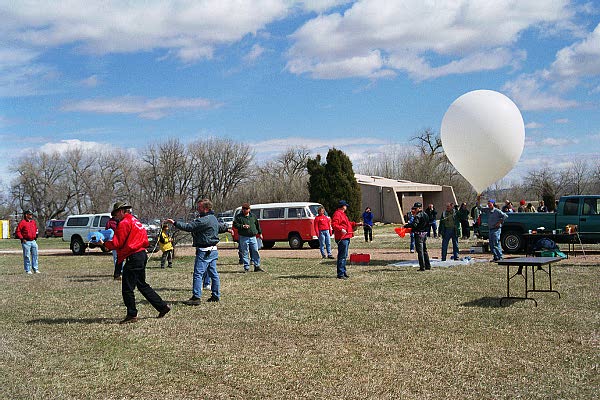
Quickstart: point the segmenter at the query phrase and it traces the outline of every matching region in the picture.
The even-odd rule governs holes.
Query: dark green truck
[[[600,243],[600,195],[575,195],[561,197],[556,211],[552,213],[508,213],[508,217],[502,227],[501,236],[501,242],[503,250],[508,253],[516,253],[524,248],[526,241],[522,235],[530,230],[537,230],[541,227],[547,232],[557,229],[565,230],[566,225],[577,225],[577,230],[582,243]],[[489,239],[489,228],[487,224],[487,207],[481,209],[480,223],[476,234],[483,239]],[[562,239],[558,235],[555,241],[560,243]]]

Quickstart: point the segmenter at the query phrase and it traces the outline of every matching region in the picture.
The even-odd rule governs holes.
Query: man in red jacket
[[[154,290],[146,281],[146,273],[145,269],[148,257],[146,250],[149,244],[146,231],[140,221],[131,214],[131,206],[123,202],[114,203],[112,213],[119,222],[112,240],[105,242],[106,248],[117,251],[117,265],[125,261],[122,274],[122,294],[124,303],[127,308],[127,316],[120,323],[127,323],[138,322],[134,290],[136,286],[142,294],[159,313],[157,318],[162,318],[172,309]]]
[[[31,210],[25,210],[23,220],[21,220],[16,229],[16,237],[21,241],[23,252],[25,274],[32,274],[32,268],[34,273],[40,273],[38,267],[38,248],[36,240],[38,235],[38,231],[36,223],[33,219],[33,214]]]
[[[346,259],[347,259],[350,240],[353,236],[354,227],[363,225],[360,223],[350,222],[345,212],[349,204],[344,200],[340,200],[338,209],[334,213],[332,219],[332,226],[334,233],[334,239],[338,245],[337,264],[337,279],[348,279],[349,277],[346,271]]]

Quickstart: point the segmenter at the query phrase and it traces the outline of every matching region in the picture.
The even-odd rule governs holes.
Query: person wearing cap
[[[136,287],[154,308],[159,312],[158,318],[162,318],[171,310],[171,306],[164,301],[146,281],[146,266],[148,258],[146,250],[149,244],[147,233],[141,222],[131,214],[131,205],[125,202],[116,202],[111,213],[119,221],[112,240],[104,242],[100,240],[99,244],[104,244],[107,249],[117,251],[117,263],[124,262],[122,277],[122,297],[127,310],[127,315],[120,323],[130,323],[138,321],[134,290]]]
[[[526,212],[526,204],[525,200],[521,199],[518,207],[517,212],[520,213]]]
[[[216,302],[220,301],[220,280],[217,268],[218,251],[217,246],[219,239],[218,234],[229,231],[227,227],[224,223],[219,223],[212,209],[212,202],[205,198],[198,203],[198,208],[199,216],[190,223],[168,219],[165,221],[172,224],[177,228],[192,233],[193,245],[196,249],[196,253],[194,265],[192,295],[190,299],[183,303],[187,305],[199,305],[201,301],[204,274],[207,273],[211,280],[211,297],[206,301],[211,302]]]
[[[254,272],[260,272],[264,271],[260,266],[260,257],[258,249],[257,236],[262,240],[262,233],[258,219],[250,212],[250,203],[243,203],[242,205],[241,212],[236,215],[233,222],[233,227],[238,231],[239,237],[239,241],[238,245],[241,252],[241,256],[243,263],[244,272],[248,272],[250,268],[250,259],[254,265]]]
[[[411,210],[414,217],[413,221],[408,223],[403,227],[407,228],[411,228],[415,236],[415,245],[419,263],[419,271],[431,270],[431,266],[426,244],[427,234],[429,230],[429,220],[427,214],[423,211],[421,202],[415,202]]]
[[[122,271],[123,267],[123,263],[117,263],[117,250],[111,250],[113,257],[113,263],[114,269],[113,276],[114,280],[121,280]],[[105,226],[105,230],[112,229],[115,233],[118,225],[118,221],[115,217],[114,213],[111,211],[111,218],[107,222]]]
[[[489,243],[491,251],[493,255],[493,261],[500,261],[503,257],[502,249],[500,243],[501,232],[501,228],[503,223],[508,217],[506,213],[495,207],[495,199],[488,199],[488,207],[489,211],[488,216],[489,238]]]
[[[23,213],[23,218],[19,223],[16,230],[16,236],[21,242],[23,252],[24,264],[25,274],[40,273],[38,263],[38,246],[36,241],[38,234],[38,229],[31,210],[25,210]]]
[[[161,262],[161,268],[164,269],[166,264],[167,268],[172,268],[173,249],[173,240],[168,233],[169,229],[169,225],[167,223],[163,223],[159,237],[159,247],[162,253]]]
[[[348,254],[350,240],[353,236],[353,231],[356,226],[362,226],[363,224],[350,221],[346,215],[346,211],[349,205],[345,200],[340,200],[337,208],[332,217],[332,226],[334,234],[334,238],[338,246],[337,263],[337,279],[348,279],[349,277],[346,270],[346,261]]]

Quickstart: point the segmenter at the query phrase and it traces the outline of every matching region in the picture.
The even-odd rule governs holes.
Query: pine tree
[[[307,169],[310,176],[309,181],[309,189],[310,201],[321,203],[326,209],[330,216],[338,207],[339,200],[345,200],[349,205],[347,212],[348,216],[351,220],[358,220],[361,212],[361,193],[359,184],[356,180],[351,162],[349,158],[343,151],[333,148],[328,151],[325,165],[321,161],[321,156],[317,155],[315,159],[309,159],[307,163]]]

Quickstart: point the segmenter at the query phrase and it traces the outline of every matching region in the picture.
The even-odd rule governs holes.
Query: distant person
[[[433,204],[429,204],[429,205],[425,211],[428,215],[430,228],[427,234],[428,237],[430,237],[431,231],[432,229],[434,238],[436,238],[438,229],[436,220],[437,218],[437,211],[435,208]]]
[[[159,247],[162,253],[161,260],[161,268],[164,269],[166,264],[167,268],[172,268],[172,264],[174,248],[173,245],[173,240],[169,233],[169,226],[167,223],[163,223],[159,237]]]
[[[479,227],[479,216],[481,215],[481,211],[479,203],[479,196],[478,199],[475,205],[471,208],[470,215],[473,220],[473,225],[474,235],[477,227]]]
[[[537,209],[538,212],[543,213],[545,213],[549,211],[545,205],[543,200],[540,200],[539,205]]]
[[[363,228],[364,232],[365,242],[372,242],[373,220],[373,214],[370,207],[366,207],[366,208],[362,215],[363,224]]]
[[[526,204],[525,200],[521,199],[520,202],[517,212],[520,213],[525,212]]]
[[[467,207],[467,205],[464,201],[461,205],[457,214],[458,220],[459,220],[462,233],[462,239],[470,239],[470,233],[469,216],[470,212]]]
[[[409,234],[410,240],[410,246],[409,244],[410,253],[414,253],[415,249],[415,237],[413,232],[411,231],[410,236]],[[407,224],[408,223],[412,223],[414,219],[414,216],[410,210],[404,217]]]
[[[242,206],[241,212],[236,215],[233,223],[233,227],[238,230],[239,238],[239,246],[243,263],[244,272],[248,272],[250,268],[250,259],[254,265],[254,272],[260,272],[264,271],[260,266],[260,258],[257,237],[262,238],[262,233],[258,219],[251,212],[249,203],[243,203]]]
[[[334,213],[332,219],[332,224],[335,240],[338,246],[337,263],[337,279],[348,279],[349,277],[346,270],[346,260],[348,256],[348,252],[351,238],[353,237],[353,232],[355,227],[363,224],[350,221],[346,215],[346,211],[348,207],[348,203],[344,200],[340,200],[339,203],[338,208]]]
[[[40,273],[38,263],[38,246],[36,240],[38,236],[38,229],[31,210],[25,210],[23,213],[23,218],[19,223],[16,229],[16,237],[20,240],[22,247],[25,273],[30,275],[34,273]]]
[[[498,261],[503,259],[502,249],[500,245],[501,228],[503,223],[508,217],[507,213],[502,212],[502,211],[495,207],[495,202],[492,198],[488,202],[488,207],[489,211],[488,216],[489,238],[489,242],[490,246],[493,256],[493,261]]]
[[[431,266],[426,243],[427,237],[427,233],[429,229],[429,222],[427,214],[422,209],[422,204],[419,202],[415,202],[411,210],[414,217],[412,222],[407,223],[404,227],[407,228],[411,228],[415,238],[415,245],[418,256],[419,266],[419,271],[431,270]]]
[[[125,262],[117,263],[117,250],[111,250],[113,257],[113,265],[114,269],[113,276],[114,280],[121,280],[123,266]],[[105,230],[112,229],[115,233],[118,225],[118,221],[115,217],[114,213],[111,211],[111,218],[107,222],[105,226]]]
[[[219,241],[218,233],[223,233],[228,231],[227,226],[223,223],[219,223],[212,209],[212,202],[206,198],[199,201],[198,206],[199,217],[188,223],[167,218],[166,222],[172,224],[177,228],[187,232],[191,232],[193,240],[193,245],[196,249],[195,255],[192,290],[192,297],[183,303],[187,305],[199,305],[201,301],[204,277],[206,270],[211,280],[211,297],[206,301],[211,302],[219,302],[221,297],[220,288],[220,278],[217,269],[218,252],[217,245]]]
[[[511,212],[509,211],[511,202],[509,200],[505,200],[504,205],[502,207],[501,211],[505,213]]]
[[[318,215],[314,218],[314,229],[318,236],[319,240],[319,248],[323,259],[327,257],[327,258],[332,259],[334,258],[331,252],[331,235],[332,231],[331,222],[328,216],[325,215],[325,210],[323,206],[320,206],[317,211]]]
[[[537,212],[535,207],[531,204],[533,203],[528,203],[526,207],[525,208],[525,212],[531,213],[535,213]]]
[[[116,202],[111,213],[119,221],[112,240],[99,243],[109,249],[117,251],[117,263],[125,262],[122,275],[122,294],[124,303],[127,309],[127,314],[120,324],[133,323],[138,321],[134,290],[136,286],[148,302],[159,312],[157,318],[162,318],[171,310],[171,306],[164,301],[146,281],[146,266],[148,258],[146,250],[149,245],[147,233],[140,221],[131,214],[131,205],[125,202]]]
[[[442,240],[441,260],[446,261],[448,245],[452,239],[453,255],[450,259],[457,260],[459,254],[458,239],[458,229],[459,221],[455,213],[452,203],[447,203],[446,209],[442,214],[440,220],[440,229]]]

